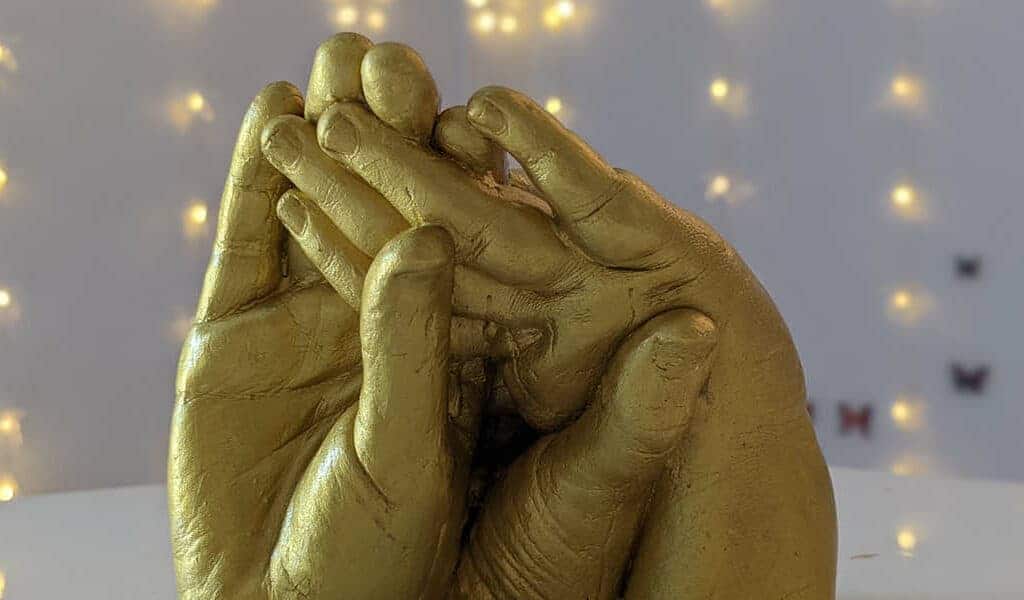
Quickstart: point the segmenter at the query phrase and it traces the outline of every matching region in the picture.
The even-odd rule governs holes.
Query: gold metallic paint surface
[[[616,170],[533,101],[507,88],[483,88],[467,104],[438,115],[437,87],[421,59],[409,48],[342,33],[323,44],[316,54],[305,110],[293,87],[278,83],[261,93],[242,126],[197,321],[181,355],[169,469],[172,538],[182,598],[834,598],[836,555],[835,511],[828,474],[805,410],[803,375],[790,335],[767,293],[728,243],[702,221],[669,203],[634,175]],[[527,174],[505,185],[505,150],[520,162]],[[528,443],[501,446],[506,437]]]

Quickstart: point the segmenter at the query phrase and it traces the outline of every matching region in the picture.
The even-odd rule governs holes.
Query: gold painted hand
[[[681,440],[657,489],[646,532],[641,538],[627,592],[636,597],[705,597],[715,589],[729,597],[795,593],[808,598],[832,598],[835,566],[835,516],[829,479],[804,407],[805,394],[799,358],[785,325],[764,289],[736,253],[707,224],[668,203],[635,176],[610,168],[599,156],[529,99],[508,89],[486,88],[473,97],[466,114],[478,132],[518,158],[538,191],[531,196],[470,172],[395,132],[359,106],[341,103],[328,109],[318,123],[320,147],[373,187],[411,222],[440,224],[452,233],[456,246],[455,311],[510,327],[540,329],[544,340],[518,353],[505,363],[504,374],[525,417],[541,430],[557,430],[584,408],[614,349],[630,331],[665,311],[689,307],[709,316],[717,325],[719,342],[705,401],[697,404],[688,434]],[[300,188],[305,162],[300,158],[281,166]],[[269,124],[268,132],[291,127],[287,118]],[[749,575],[726,582],[729,568]],[[549,204],[553,219],[534,206]],[[711,552],[700,540],[715,540]]]
[[[471,598],[607,598],[615,594],[643,516],[642,509],[703,388],[715,339],[714,325],[700,313],[685,310],[668,312],[647,324],[627,339],[614,359],[590,408],[569,428],[540,440],[514,463],[488,495],[471,541],[461,556],[459,574],[451,596]],[[313,263],[340,292],[362,286],[361,270],[347,259],[348,247],[357,246],[372,254],[373,246],[362,240],[381,231],[373,214],[383,201],[364,183],[342,169],[319,149],[313,127],[299,118],[283,117],[268,124],[263,136],[265,156],[293,180],[303,193],[287,193],[278,206],[278,214]],[[503,178],[503,153],[472,128],[465,116],[464,106],[444,113],[435,129],[433,143],[471,172],[495,182]],[[375,47],[363,62],[363,81],[391,82],[392,97],[367,98],[379,117],[386,105],[408,95],[409,83],[428,79],[422,60],[406,47],[386,44]],[[408,144],[423,144],[425,130],[418,135],[395,120],[380,118]],[[522,335],[516,348],[524,348]]]
[[[449,271],[430,266],[449,262],[450,244],[443,232],[411,232],[391,242],[370,270],[370,286],[356,299],[340,296],[297,250],[284,254],[285,239],[273,207],[289,183],[260,156],[260,131],[274,116],[303,114],[303,99],[292,85],[280,83],[268,86],[253,103],[242,126],[223,198],[217,238],[194,326],[185,343],[180,364],[168,471],[172,540],[181,598],[313,598],[320,594],[348,597],[404,597],[418,590],[431,595],[450,579],[463,519],[465,478],[475,433],[477,409],[486,384],[479,363],[452,368],[459,374],[446,392],[437,388],[448,376]],[[314,67],[307,110],[352,87],[368,43],[354,35],[326,43],[319,56],[331,55],[330,68]],[[454,323],[452,339],[477,343],[481,327]],[[354,304],[372,307],[363,314],[363,344]],[[446,422],[449,405],[458,408],[450,425]],[[282,261],[288,261],[288,278],[282,277]]]

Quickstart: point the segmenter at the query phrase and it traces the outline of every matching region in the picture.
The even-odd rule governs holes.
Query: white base
[[[986,482],[897,478],[887,474],[837,469],[832,470],[841,514],[839,599],[848,600],[1017,600],[1024,597],[1024,485]],[[138,599],[175,600],[174,581],[170,558],[164,486],[147,486],[22,498],[0,507],[0,569],[6,577],[6,600],[50,600],[62,598],[85,600]],[[901,550],[900,543],[914,542],[913,550]]]

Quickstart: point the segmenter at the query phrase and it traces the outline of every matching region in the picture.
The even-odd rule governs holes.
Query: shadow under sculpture
[[[197,314],[180,359],[169,461],[169,498],[174,555],[180,598],[531,598],[833,599],[836,561],[836,517],[829,476],[807,415],[802,368],[787,327],[764,289],[737,254],[709,225],[664,199],[635,175],[615,169],[532,100],[513,90],[491,86],[439,114],[438,88],[420,57],[407,47],[340,33],[318,47],[306,96],[288,83],[271,84],[256,97],[242,125],[222,200],[216,239]],[[507,173],[506,152],[524,171]]]

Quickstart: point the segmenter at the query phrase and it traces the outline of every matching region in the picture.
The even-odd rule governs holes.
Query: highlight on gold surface
[[[887,301],[887,313],[891,319],[903,325],[914,325],[930,314],[933,308],[934,301],[930,293],[918,285],[908,285],[893,289],[889,293]]]
[[[204,236],[208,231],[208,214],[209,210],[207,204],[204,200],[193,198],[186,207],[183,213],[183,229],[184,233],[187,238],[193,238]]]
[[[358,22],[359,16],[359,11],[355,6],[349,5],[345,5],[338,8],[335,12],[335,23],[340,27],[350,27]]]
[[[13,297],[10,291],[4,288],[0,288],[0,309],[5,309],[10,308],[13,304]]]
[[[0,191],[1,193],[8,183],[8,175],[5,169],[0,165]]]
[[[479,9],[484,7],[488,5],[488,0],[467,0],[467,4],[472,7]]]
[[[19,490],[17,481],[11,476],[7,475],[0,477],[0,502],[11,502],[17,495]]]

